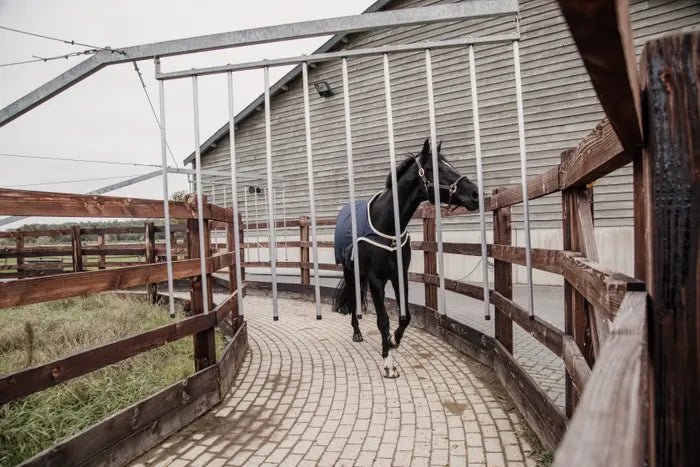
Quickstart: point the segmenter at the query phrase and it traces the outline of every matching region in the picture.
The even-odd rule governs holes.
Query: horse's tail
[[[355,292],[354,283],[348,284],[343,277],[338,284],[335,291],[333,303],[333,310],[342,314],[347,314],[352,312],[352,305],[355,300]],[[361,278],[360,285],[360,298],[362,307],[366,309],[367,301],[366,295],[367,289],[367,278]]]

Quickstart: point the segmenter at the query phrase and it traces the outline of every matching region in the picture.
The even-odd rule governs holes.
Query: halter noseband
[[[409,154],[414,160],[418,168],[418,174],[422,181],[424,186],[426,197],[430,200],[430,189],[435,184],[426,177],[424,169],[420,163],[419,158],[421,156],[410,153]],[[449,194],[447,212],[450,213],[453,204],[451,203],[453,194],[456,193],[458,184],[462,179],[467,177],[464,175],[460,175],[451,185],[445,185],[439,184],[438,188],[447,190]]]

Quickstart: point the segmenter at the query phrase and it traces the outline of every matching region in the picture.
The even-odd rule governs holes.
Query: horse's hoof
[[[383,377],[386,378],[391,379],[395,379],[399,377],[400,376],[397,368],[395,367],[389,368],[385,367]]]
[[[362,334],[358,332],[353,334],[353,341],[356,342],[363,342],[363,338]]]

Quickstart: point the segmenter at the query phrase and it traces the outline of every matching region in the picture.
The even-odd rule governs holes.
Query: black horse
[[[389,349],[398,347],[411,318],[408,306],[408,270],[411,258],[410,240],[405,230],[418,206],[425,200],[435,205],[432,156],[429,140],[426,140],[420,153],[416,155],[412,154],[397,167],[397,190],[399,201],[403,271],[404,291],[400,294],[398,274],[391,174],[387,177],[385,189],[375,195],[368,201],[357,201],[354,207],[357,219],[360,284],[362,306],[366,304],[366,291],[369,286],[377,317],[377,325],[382,337],[382,356],[384,360],[384,377],[395,378],[399,376]],[[360,343],[363,339],[357,316],[352,238],[351,231],[351,207],[349,203],[341,209],[336,222],[335,237],[336,263],[343,265],[343,278],[337,287],[334,302],[334,310],[345,314],[352,313],[353,340]],[[478,190],[476,185],[459,173],[440,153],[441,143],[437,146],[438,154],[439,201],[450,206],[462,206],[470,210],[478,209]],[[399,318],[399,324],[392,337],[390,330],[390,320],[384,305],[385,285],[390,280],[397,300],[405,300],[405,316]]]

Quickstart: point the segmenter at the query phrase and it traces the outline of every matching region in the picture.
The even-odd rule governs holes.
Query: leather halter
[[[409,153],[409,154],[414,160],[418,168],[418,174],[422,181],[427,199],[430,200],[430,187],[434,187],[434,183],[426,177],[424,168],[422,166],[419,161],[420,155]],[[456,193],[458,183],[464,178],[468,178],[464,175],[460,175],[452,184],[448,185],[439,184],[437,188],[447,190],[449,194],[447,212],[450,212],[453,204],[451,203],[453,194]],[[456,204],[455,209],[458,207]]]

